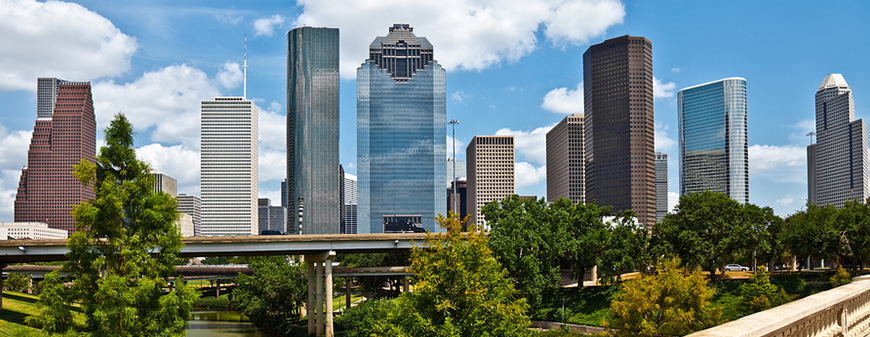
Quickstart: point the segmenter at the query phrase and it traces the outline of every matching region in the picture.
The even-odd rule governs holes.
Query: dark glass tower
[[[287,89],[287,174],[288,214],[298,215],[300,198],[303,205],[302,234],[338,234],[340,230],[340,191],[339,172],[339,30],[334,28],[299,27],[288,32]],[[287,232],[296,234],[300,232],[298,221],[288,221]]]
[[[583,55],[586,155],[586,201],[605,206],[612,206],[614,211],[632,209],[642,224],[652,226],[655,220],[654,116],[652,46],[650,41],[643,37],[634,37],[626,35],[590,47]]]
[[[446,176],[446,72],[433,58],[433,48],[426,38],[414,36],[412,27],[406,24],[397,24],[390,28],[388,36],[376,38],[370,46],[370,56],[357,70],[358,165],[358,233],[383,233],[387,221],[411,222],[429,231],[442,231],[433,218],[439,214],[446,214],[444,181]]]

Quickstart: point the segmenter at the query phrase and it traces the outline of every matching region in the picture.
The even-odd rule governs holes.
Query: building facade
[[[453,185],[454,180],[463,180],[466,176],[466,161],[455,161],[455,171],[454,168],[454,162],[452,158],[448,158],[447,160],[446,173],[447,171],[446,178],[447,178],[446,185],[448,188]]]
[[[634,37],[625,35],[589,47],[583,56],[584,96],[585,167],[586,185],[585,200],[603,206],[612,206],[613,211],[633,209],[642,225],[651,226],[655,220],[654,121],[654,110],[652,48],[651,42],[643,37]]]
[[[149,174],[154,178],[154,183],[153,188],[154,192],[165,192],[174,198],[178,197],[177,190],[177,180],[173,178],[162,172],[153,171]]]
[[[279,206],[271,206],[271,200],[267,198],[258,198],[258,233],[262,234],[287,233],[287,228],[285,224],[285,220],[287,217],[287,212],[286,208]]]
[[[357,176],[351,174],[345,173],[343,180],[343,217],[341,222],[344,234],[356,234],[358,229],[357,215],[358,203],[358,180]]]
[[[656,177],[655,181],[656,191],[655,189],[656,223],[660,223],[669,211],[668,206],[668,154],[659,152],[655,152],[655,173]]]
[[[194,236],[202,236],[201,229],[201,199],[198,197],[193,195],[179,194],[177,198],[177,211],[191,216],[191,220],[193,225]]]
[[[75,220],[71,213],[74,206],[84,201],[92,199],[96,196],[92,186],[83,186],[73,175],[73,165],[77,165],[82,158],[94,163],[96,162],[96,124],[90,82],[72,82],[49,78],[40,78],[38,82],[37,101],[37,116],[27,156],[27,164],[22,170],[14,203],[14,222],[38,222],[47,223],[49,228],[62,230],[72,233],[76,231]]]
[[[64,230],[50,228],[48,224],[39,222],[0,222],[0,240],[15,239],[30,239],[34,240],[49,239],[68,239],[68,232]]]
[[[547,191],[547,201],[552,202],[560,198],[570,199],[575,203],[585,203],[585,186],[584,113],[576,113],[566,117],[550,130],[546,135]]]
[[[816,119],[816,143],[808,147],[808,204],[844,206],[846,201],[853,200],[864,203],[867,199],[870,189],[868,181],[868,155],[866,126],[861,119],[856,120],[852,91],[841,74],[828,74],[815,94]]]
[[[215,100],[201,101],[201,214],[202,218],[201,231],[203,236],[235,236],[258,235],[258,111],[253,102],[242,97],[216,97]]]
[[[467,187],[467,212],[471,215],[469,223],[485,227],[485,219],[481,212],[482,208],[491,202],[501,200],[515,193],[515,179],[514,172],[515,168],[514,141],[514,136],[475,136],[467,147],[466,152],[468,166]]]
[[[287,72],[287,179],[288,206],[298,212],[300,200],[303,206],[302,234],[336,234],[340,232],[341,195],[338,166],[339,158],[339,30],[335,28],[299,27],[288,31]]]
[[[451,184],[447,191],[447,209],[449,212],[453,212],[458,215],[460,219],[464,219],[468,215],[467,206],[467,179],[456,180],[456,186],[455,195]],[[458,211],[455,209],[458,208]]]
[[[436,232],[444,230],[433,220],[437,215],[446,213],[444,181],[446,181],[446,72],[433,57],[433,48],[426,38],[415,36],[411,27],[405,24],[398,24],[390,27],[388,36],[376,38],[370,46],[369,57],[357,70],[357,139],[359,203],[358,214],[358,233],[382,233],[387,223],[400,216],[402,221],[410,221],[426,230]]]

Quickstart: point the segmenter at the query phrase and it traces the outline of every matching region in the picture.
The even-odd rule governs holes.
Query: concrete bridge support
[[[333,303],[333,282],[332,261],[335,254],[334,250],[317,254],[304,255],[304,261],[307,265],[308,273],[308,300],[306,304],[308,325],[308,333],[320,336],[333,337],[334,333],[332,309]]]

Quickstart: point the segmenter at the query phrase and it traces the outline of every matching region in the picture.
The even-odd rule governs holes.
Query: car
[[[727,271],[749,271],[749,268],[747,267],[742,266],[738,264],[729,264],[725,266],[724,270]]]

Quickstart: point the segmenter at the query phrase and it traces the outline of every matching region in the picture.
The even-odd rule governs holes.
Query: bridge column
[[[318,261],[315,266],[316,272],[316,297],[315,301],[316,315],[316,335],[319,336],[323,335],[324,331],[323,320],[323,276],[323,266],[322,261]]]
[[[308,327],[308,334],[310,335],[315,333],[315,273],[315,269],[314,262],[310,258],[306,258],[305,262],[307,266],[308,282],[308,298],[306,304],[307,317]]]
[[[346,308],[349,309],[351,308],[351,287],[350,283],[351,281],[350,277],[345,277],[345,288],[346,304]]]
[[[323,311],[326,316],[325,319],[325,337],[334,337],[333,326],[333,287],[332,264],[332,258],[327,258],[324,263],[325,275],[325,310]]]
[[[409,292],[409,277],[406,275],[405,275],[402,280],[403,288],[402,292]]]

